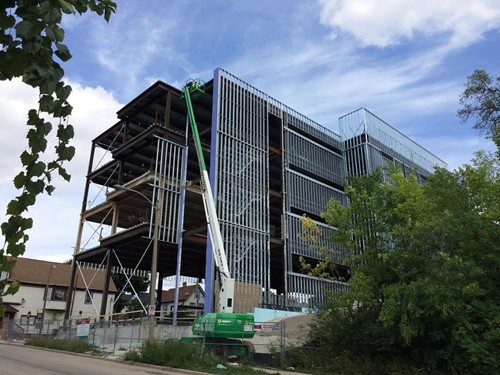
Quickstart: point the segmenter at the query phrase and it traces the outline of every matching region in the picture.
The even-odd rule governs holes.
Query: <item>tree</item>
[[[465,85],[465,89],[460,98],[460,102],[461,108],[457,111],[458,115],[464,122],[470,119],[474,119],[475,121],[473,128],[477,129],[485,134],[487,138],[491,139],[495,142],[500,152],[500,77],[494,78],[489,75],[485,70],[476,70],[469,76]]]
[[[124,307],[130,307],[130,311],[135,311],[139,300],[133,298],[135,294],[130,298],[125,298],[124,293],[137,293],[140,297],[141,292],[145,292],[149,286],[149,279],[146,277],[138,276],[132,275],[134,276],[129,277],[130,282],[128,282],[127,277],[124,273],[115,273],[111,275],[117,289],[121,294],[119,299],[114,303],[114,312],[118,313],[122,311]]]
[[[392,182],[383,182],[380,173],[351,179],[347,189],[350,205],[346,208],[333,201],[329,203],[324,217],[327,223],[339,229],[333,240],[349,249],[353,255],[350,260],[353,270],[349,293],[335,294],[321,310],[312,331],[312,340],[320,343],[327,356],[344,355],[352,358],[367,357],[376,362],[400,361],[416,369],[461,373],[491,374],[500,372],[500,362],[496,354],[500,335],[498,309],[498,256],[500,248],[500,161],[491,154],[479,153],[471,164],[452,172],[440,168],[421,186],[414,177],[407,178],[400,172],[392,173]]]
[[[88,11],[98,14],[108,21],[116,8],[115,2],[108,0],[2,0],[0,6],[0,81],[21,77],[24,83],[38,89],[39,97],[38,108],[29,110],[27,124],[27,148],[20,156],[22,170],[14,179],[14,185],[21,193],[8,203],[6,211],[8,218],[1,226],[4,243],[0,252],[0,271],[11,271],[17,257],[23,254],[29,237],[27,232],[33,225],[33,220],[25,215],[29,207],[35,204],[38,195],[45,193],[51,195],[55,188],[52,182],[54,172],[69,182],[70,176],[64,167],[64,163],[71,160],[75,153],[75,148],[69,144],[75,131],[68,121],[72,108],[68,100],[73,88],[63,82],[64,71],[59,63],[71,60],[71,54],[67,46],[63,43],[65,34],[61,24],[63,14],[82,14]],[[56,126],[57,143],[55,147],[55,160],[41,160],[47,149],[47,138]],[[16,293],[15,286],[3,291],[5,285],[0,282],[0,317],[4,311],[1,295]],[[52,120],[45,119],[43,114]]]

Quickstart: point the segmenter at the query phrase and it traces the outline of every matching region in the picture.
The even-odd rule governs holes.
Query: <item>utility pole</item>
[[[43,299],[42,318],[41,324],[39,332],[39,336],[41,336],[43,330],[45,319],[46,304],[47,304],[49,285],[50,287],[50,282],[52,271],[57,267],[53,264],[49,269],[47,282],[44,293]]]

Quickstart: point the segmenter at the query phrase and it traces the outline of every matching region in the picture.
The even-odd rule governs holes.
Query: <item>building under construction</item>
[[[324,224],[320,217],[329,199],[336,199],[347,205],[343,184],[346,173],[362,174],[389,163],[398,164],[405,170],[416,169],[423,180],[436,166],[446,166],[442,161],[366,110],[360,109],[340,119],[342,137],[221,69],[216,69],[213,78],[205,84],[205,93],[194,100],[194,109],[211,183],[231,274],[237,281],[234,311],[248,311],[257,306],[288,308],[316,305],[323,299],[325,292],[345,290],[350,272],[345,252],[327,239],[333,228]],[[162,82],[156,82],[118,112],[118,122],[93,140],[74,257],[73,280],[81,263],[92,263],[106,269],[108,273],[145,274],[152,270],[155,222],[158,230],[157,263],[159,296],[164,278],[190,277],[205,281],[205,311],[212,311],[214,291],[217,287],[217,278],[200,190],[200,175],[197,156],[188,130],[187,109],[180,90]],[[318,246],[330,248],[338,272],[327,280],[309,276],[300,267],[299,257],[303,257],[313,265],[322,259],[315,247],[301,235],[301,217],[305,214],[314,219],[323,230]]]

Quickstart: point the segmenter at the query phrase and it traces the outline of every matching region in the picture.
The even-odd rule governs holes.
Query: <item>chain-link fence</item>
[[[86,340],[100,350],[109,354],[119,355],[126,351],[138,348],[151,337],[161,342],[171,339],[179,339],[189,337],[195,337],[191,331],[192,322],[179,322],[174,327],[169,320],[157,319],[153,327],[147,317],[139,318],[116,320],[80,319],[65,321],[47,321],[44,325],[32,324],[28,321],[12,320],[4,321],[3,330],[3,339],[11,341],[19,341],[34,337],[51,337],[57,339],[77,339]],[[303,345],[307,336],[306,327],[295,327],[288,330],[285,321],[278,322],[256,322],[254,326],[255,332],[254,337],[244,339],[246,347],[251,351],[254,361],[264,364],[283,364],[286,352],[293,348]],[[201,341],[205,343],[203,336]]]

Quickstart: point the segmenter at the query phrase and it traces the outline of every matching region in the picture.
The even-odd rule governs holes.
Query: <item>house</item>
[[[179,311],[182,311],[184,315],[194,316],[199,315],[203,312],[204,302],[204,291],[200,284],[187,285],[185,282],[182,287],[179,287],[179,296],[178,301]],[[171,316],[173,312],[174,306],[175,288],[172,288],[162,292],[161,316]]]
[[[77,273],[72,297],[70,302],[67,298],[70,284],[72,268],[71,264],[60,263],[24,258],[18,258],[14,267],[11,272],[2,274],[7,287],[16,280],[20,283],[19,291],[13,295],[8,295],[2,298],[6,309],[4,321],[10,319],[19,320],[20,325],[36,325],[41,322],[42,316],[45,310],[45,321],[58,321],[64,319],[64,314],[67,304],[71,304],[71,318],[88,317],[97,317],[101,305],[105,274],[103,270],[96,268],[83,268]],[[116,291],[116,287],[111,279],[106,311],[111,313]]]

